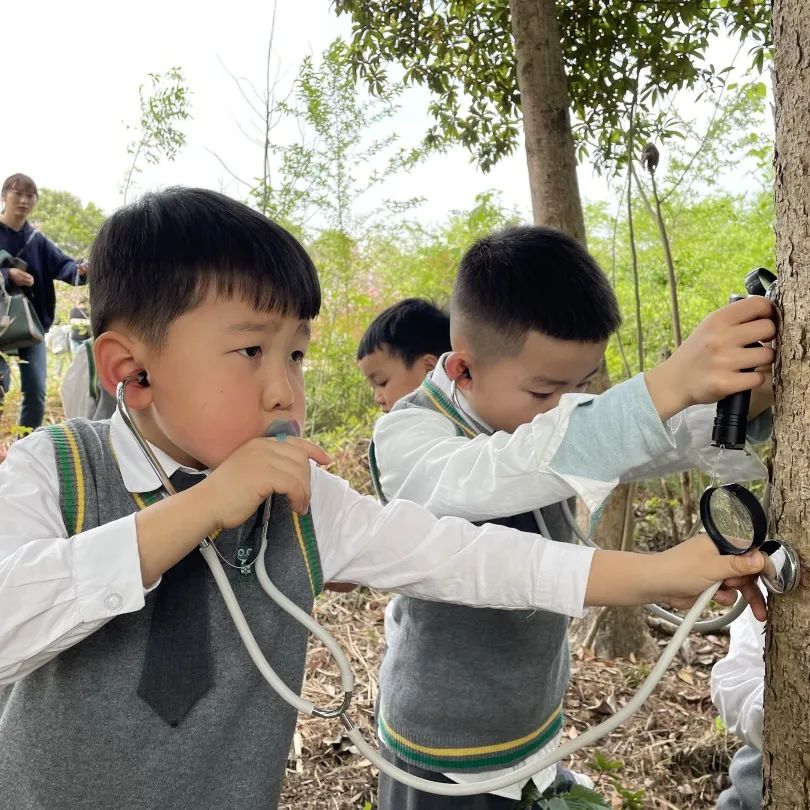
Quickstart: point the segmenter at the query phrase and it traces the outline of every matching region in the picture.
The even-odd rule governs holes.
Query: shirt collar
[[[446,353],[440,357],[439,361],[430,376],[431,382],[451,401],[465,421],[474,429],[490,434],[495,432],[476,412],[457,385],[454,392],[452,382],[446,372],[445,365],[450,353]]]
[[[125,487],[130,492],[152,492],[162,487],[160,479],[117,410],[110,419],[110,438],[114,454],[120,470]],[[148,443],[169,478],[179,469],[192,474],[209,474],[209,470],[202,471],[182,465],[152,443]]]

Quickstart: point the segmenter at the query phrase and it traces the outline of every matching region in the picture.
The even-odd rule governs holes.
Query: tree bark
[[[558,228],[586,245],[586,233],[576,171],[576,156],[570,121],[570,100],[554,0],[510,0],[511,21],[514,38],[534,224]],[[627,655],[631,652],[643,657],[652,649],[652,642],[639,608],[628,608],[599,614],[601,624],[595,643],[606,656]],[[632,525],[626,526],[625,515],[632,521],[632,510],[627,508],[630,495],[626,486],[621,486],[609,497],[594,539],[603,547],[617,549],[622,547],[623,526],[632,538]],[[594,387],[601,391],[610,386],[605,370]]]
[[[554,0],[510,0],[511,19],[517,64],[517,73],[524,127],[525,144],[534,221],[563,231],[584,243],[586,239],[584,221],[576,171],[576,157],[571,128],[569,93],[563,58],[560,33]]]
[[[782,317],[777,350],[772,512],[772,524],[776,534],[793,543],[803,561],[810,560],[810,425],[806,399],[810,384],[808,356],[810,349],[810,291],[807,286],[810,253],[810,7],[805,0],[776,0],[774,7],[774,85],[776,130],[775,187],[777,262],[779,279],[777,303]],[[766,644],[766,667],[763,808],[807,810],[810,806],[810,603],[806,575],[794,593],[772,598]]]

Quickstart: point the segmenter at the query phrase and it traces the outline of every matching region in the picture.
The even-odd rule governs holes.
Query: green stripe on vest
[[[317,549],[317,542],[311,512],[299,516],[293,512],[293,521],[307,569],[313,596],[317,596],[323,589],[323,581],[319,555]]]
[[[84,476],[82,470],[82,461],[77,436],[69,425],[63,423],[45,426],[54,445],[57,471],[60,485],[60,505],[68,535],[72,536],[82,531],[85,507],[84,500]]]
[[[425,746],[417,746],[400,735],[395,736],[380,713],[378,729],[384,745],[401,758],[413,763],[427,770],[438,772],[466,770],[470,771],[492,769],[504,766],[509,766],[534,754],[554,739],[562,730],[564,719],[562,712],[558,711],[548,724],[541,729],[535,737],[521,744],[491,752],[468,754],[453,753],[453,749],[448,748],[446,753],[442,753],[442,748],[431,748],[429,752],[424,750]]]

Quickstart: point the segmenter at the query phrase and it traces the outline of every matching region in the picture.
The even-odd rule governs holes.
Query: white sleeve
[[[68,538],[60,510],[59,486],[51,440],[46,431],[39,431],[13,445],[5,462],[0,465],[0,685],[14,682],[80,641],[116,615],[140,609],[144,604],[144,591],[133,515]]]
[[[418,504],[397,500],[383,507],[374,499],[351,490],[345,481],[313,467],[311,510],[325,580],[354,582],[422,598],[469,605],[509,609],[534,608],[575,616],[582,616],[593,549],[548,540],[537,534],[525,533],[492,524],[477,527],[456,517],[437,518]]]
[[[749,608],[731,624],[729,653],[713,667],[711,674],[711,696],[719,714],[730,731],[758,750],[762,750],[763,703],[764,689],[764,624],[756,619]]]
[[[695,468],[709,475],[715,474],[720,482],[756,480],[767,477],[767,469],[749,447],[744,450],[722,450],[710,444],[717,404],[691,406],[669,420],[668,425],[674,438],[674,446],[648,462],[630,469],[622,476],[624,480],[643,480]],[[752,425],[764,421],[758,418]]]
[[[374,445],[382,490],[388,498],[404,498],[424,505],[437,516],[454,515],[476,520],[519,514],[579,495],[591,511],[598,507],[630,469],[654,466],[656,459],[677,451],[674,437],[655,409],[641,374],[598,396],[564,395],[559,405],[509,434],[501,431],[469,439],[457,436],[452,424],[440,414],[424,408],[404,408],[381,417],[374,429]]]

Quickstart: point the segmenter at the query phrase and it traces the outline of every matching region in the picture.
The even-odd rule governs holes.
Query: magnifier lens
[[[753,544],[755,531],[753,521],[749,511],[736,495],[724,488],[717,488],[711,492],[710,508],[713,521],[718,530],[728,543],[741,551],[747,550]]]

